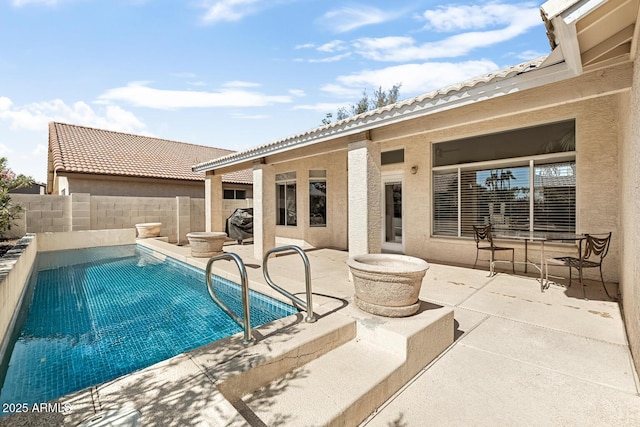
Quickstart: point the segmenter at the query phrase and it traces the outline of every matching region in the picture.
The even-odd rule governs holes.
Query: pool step
[[[283,422],[287,425],[307,426],[318,425],[351,425],[350,420],[364,418],[388,398],[385,392],[386,384],[395,371],[403,366],[404,360],[402,356],[384,350],[374,344],[360,339],[356,339],[294,371],[247,396],[243,400],[247,407],[266,425],[278,425]]]
[[[389,319],[367,315],[357,309],[351,307],[346,310],[357,323],[357,336],[352,340],[252,391],[244,395],[241,400],[232,402],[250,424],[305,426],[323,426],[356,425],[365,419],[453,342],[454,326],[452,309],[423,303],[429,308],[412,317],[403,319]]]

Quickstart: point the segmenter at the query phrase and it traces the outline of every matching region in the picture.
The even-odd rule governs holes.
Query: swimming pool
[[[23,320],[10,358],[0,393],[0,403],[41,403],[87,387],[105,382],[200,346],[240,332],[241,328],[219,309],[208,294],[203,271],[169,258],[165,258],[137,245],[38,253],[37,272],[31,294],[22,306]],[[251,291],[250,299],[252,327],[298,312],[295,308],[255,292]],[[241,291],[238,285],[222,278],[214,277],[218,296],[237,313],[241,313]]]

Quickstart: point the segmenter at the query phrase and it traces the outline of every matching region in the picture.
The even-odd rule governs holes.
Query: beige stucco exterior
[[[333,215],[347,221],[340,223],[328,223],[322,239],[313,239],[306,226],[278,227],[273,217],[261,218],[261,233],[297,239],[316,246],[348,247],[351,256],[379,252],[385,221],[381,220],[382,178],[392,171],[402,182],[403,237],[402,252],[434,262],[473,265],[476,252],[475,242],[470,238],[437,237],[433,235],[433,174],[431,154],[435,143],[572,120],[575,124],[575,152],[563,154],[576,155],[576,233],[612,233],[612,240],[603,268],[605,282],[618,282],[635,368],[640,369],[640,233],[640,185],[640,75],[638,55],[638,31],[628,31],[636,23],[638,3],[612,0],[603,2],[549,0],[541,9],[553,51],[544,61],[526,69],[509,70],[423,95],[410,100],[270,143],[247,152],[201,164],[193,170],[221,173],[237,171],[253,162],[261,163],[262,176],[254,175],[254,191],[263,192],[262,201],[265,206],[275,204],[273,193],[273,173],[296,170],[298,178],[298,219],[303,220],[308,208],[304,192],[304,181],[309,169],[327,155],[346,166],[346,174],[334,176],[328,185],[328,196],[334,206],[343,206],[344,211]],[[576,253],[576,244],[546,242],[546,257]],[[404,149],[404,163],[381,166],[380,152]],[[509,241],[517,260],[524,260],[524,243]],[[529,244],[529,258],[540,257],[541,244]],[[257,252],[267,250],[274,240],[255,237],[264,247],[256,248]],[[589,269],[586,278],[599,279],[598,269]],[[338,234],[328,229],[338,227]]]
[[[53,181],[54,186],[50,194],[61,195],[69,195],[75,193],[88,193],[96,195],[111,196],[156,197],[171,197],[182,196],[194,198],[205,198],[205,181],[196,181],[169,179],[148,178],[102,175],[83,173],[61,173],[57,172]],[[223,189],[234,189],[245,190],[247,199],[252,198],[252,184],[223,183]]]
[[[619,116],[620,120],[619,133],[620,137],[619,160],[619,174],[620,180],[617,188],[620,201],[618,206],[620,226],[619,231],[619,279],[622,304],[629,343],[634,357],[636,371],[640,373],[640,261],[640,193],[640,60],[638,54],[638,48],[636,44],[633,78],[633,90],[627,95],[621,97]]]
[[[470,238],[433,237],[431,228],[432,218],[432,145],[439,142],[573,119],[576,123],[577,205],[577,232],[590,233],[613,232],[613,238],[604,268],[605,280],[617,282],[620,277],[622,235],[617,207],[620,203],[619,191],[620,173],[619,168],[621,144],[620,117],[627,110],[633,69],[629,63],[603,72],[594,72],[568,80],[441,112],[398,124],[381,127],[348,139],[340,138],[317,145],[330,147],[331,153],[324,153],[315,146],[306,151],[302,149],[291,155],[292,159],[260,165],[260,174],[254,176],[255,207],[260,194],[264,195],[262,216],[256,212],[256,221],[261,218],[261,234],[300,240],[315,247],[348,248],[351,255],[380,252],[381,248],[381,174],[393,171],[401,174],[403,182],[404,253],[437,262],[472,265],[475,258],[475,242]],[[298,226],[275,226],[275,197],[273,175],[293,171],[297,174],[297,194]],[[308,170],[327,168],[328,218],[327,227],[310,227],[308,220]],[[404,148],[405,163],[380,166],[380,152]],[[575,245],[546,243],[547,255],[559,255],[575,251]],[[263,243],[257,242],[256,252],[261,253],[273,247],[273,238],[268,238]],[[524,259],[524,243],[510,242],[516,249],[516,259]],[[529,258],[539,257],[539,245],[529,245]],[[587,277],[596,277],[598,271],[589,271]]]
[[[593,71],[570,79],[529,89],[403,122],[373,129],[366,133],[366,138],[338,138],[273,157],[273,163],[266,157],[254,177],[254,198],[264,194],[261,233],[303,241],[314,246],[348,248],[351,254],[380,252],[381,233],[380,192],[381,174],[392,171],[401,173],[403,183],[404,253],[435,262],[472,265],[475,258],[475,242],[469,238],[446,238],[432,236],[432,147],[433,143],[574,119],[576,132],[576,231],[582,233],[613,232],[610,249],[603,268],[605,281],[619,282],[636,360],[640,359],[640,276],[636,261],[640,253],[638,222],[640,207],[637,196],[640,179],[640,161],[637,89],[640,78],[632,63],[627,63],[604,70]],[[275,226],[275,200],[273,175],[292,171],[297,173],[298,227]],[[326,229],[308,227],[308,170],[327,167],[327,189],[330,212]],[[380,152],[404,148],[404,163],[380,166]],[[546,243],[546,255],[554,256],[576,252],[575,244]],[[256,235],[256,255],[274,246],[274,238],[264,240]],[[509,242],[516,250],[515,259],[524,259],[524,243]],[[539,257],[540,245],[533,244],[528,247],[530,259]],[[586,278],[598,278],[597,270],[587,271]],[[327,153],[323,153],[321,146],[327,147]]]
[[[294,240],[303,241],[315,247],[330,247],[344,249],[348,248],[347,229],[348,218],[347,199],[347,165],[346,152],[338,152],[319,155],[293,161],[288,161],[276,164],[272,167],[266,168],[261,165],[256,168],[261,171],[258,176],[254,171],[254,178],[268,174],[268,184],[261,186],[261,194],[266,194],[262,203],[262,215],[257,214],[257,197],[254,197],[254,228],[258,218],[262,218],[261,224],[263,229],[271,228],[271,238],[265,239],[262,245],[254,239],[257,253],[262,254],[275,245],[266,243],[277,237]],[[296,172],[297,226],[276,226],[275,175],[287,172]],[[326,170],[327,194],[327,226],[311,226],[309,218],[309,170]],[[254,195],[257,196],[258,188],[254,186]]]

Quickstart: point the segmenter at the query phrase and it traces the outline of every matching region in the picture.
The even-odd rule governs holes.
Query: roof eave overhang
[[[255,162],[262,158],[292,150],[320,143],[340,137],[347,137],[378,128],[453,109],[474,103],[491,99],[563,80],[574,76],[574,72],[569,68],[565,62],[559,62],[547,65],[545,60],[545,67],[521,73],[511,77],[463,89],[452,93],[439,95],[433,98],[390,109],[384,109],[379,113],[363,117],[361,120],[347,121],[343,124],[328,128],[320,128],[316,131],[298,137],[294,137],[196,165],[191,169],[195,172],[203,172]]]
[[[555,52],[559,48],[569,70],[571,70],[575,77],[583,72],[583,63],[577,35],[576,23],[597,8],[604,4],[608,0],[549,0],[540,7],[541,15],[547,29],[547,34],[552,48]]]

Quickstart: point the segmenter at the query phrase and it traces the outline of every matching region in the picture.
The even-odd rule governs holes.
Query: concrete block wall
[[[115,196],[91,196],[91,230],[106,229],[134,228],[137,223],[162,222],[161,236],[167,236],[170,242],[177,242],[177,205],[176,198],[125,197]]]
[[[91,196],[88,194],[71,194],[71,230],[76,231],[91,230]]]
[[[190,227],[191,231],[205,231],[205,199],[200,199],[190,198],[190,219],[191,217]]]
[[[205,231],[205,218],[204,199],[195,199],[188,197],[148,197],[96,196],[84,193],[65,196],[47,195],[15,194],[11,196],[13,201],[23,206],[23,213],[11,230],[3,233],[3,237],[12,238],[21,237],[28,233],[61,232],[91,230],[103,230],[135,228],[135,224],[149,222],[162,222],[161,236],[166,236],[171,243],[187,244],[186,234],[191,231]],[[252,207],[252,200],[223,200],[223,213],[228,217],[237,207]]]
[[[67,196],[49,196],[29,194],[11,194],[12,201],[20,204],[24,210],[21,216],[10,230],[4,234],[5,237],[12,238],[17,238],[23,236],[27,232],[37,233],[48,231],[60,232],[65,231],[70,231],[72,227],[71,218],[71,199]]]

